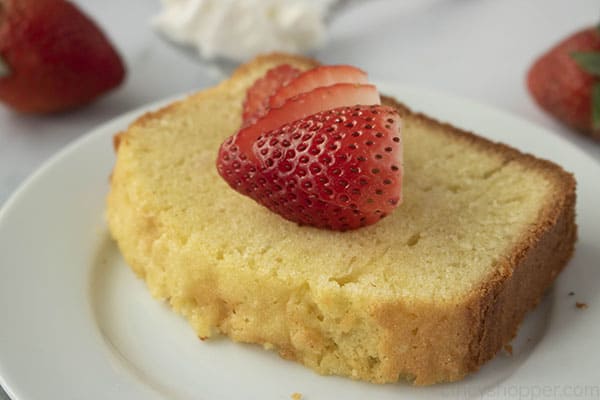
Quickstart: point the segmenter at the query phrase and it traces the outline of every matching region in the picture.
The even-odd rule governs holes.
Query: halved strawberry
[[[279,88],[292,80],[300,74],[300,70],[287,64],[283,64],[269,70],[263,77],[259,79],[248,89],[243,106],[243,125],[246,126],[253,124],[256,120],[264,115],[268,109],[269,99]]]
[[[276,108],[282,106],[286,100],[299,94],[311,91],[316,88],[320,87],[329,86],[339,83],[368,84],[367,74],[363,71],[355,67],[346,65],[332,65],[330,66],[320,66],[307,71],[299,75],[288,83],[279,87],[269,99],[269,108]]]
[[[314,114],[261,134],[253,143],[251,148],[253,157],[238,147],[231,137],[222,145],[217,162],[218,171],[231,187],[248,196],[287,219],[305,225],[338,230],[349,230],[374,223],[389,214],[401,201],[402,163],[402,144],[399,131],[399,117],[396,111],[389,107],[375,105],[342,107]]]
[[[240,130],[235,136],[233,140],[236,145],[250,157],[253,157],[250,150],[259,135],[268,132],[281,126],[319,112],[343,106],[360,105],[376,105],[380,104],[379,94],[375,86],[371,85],[341,84],[317,88],[289,99],[281,107],[270,110],[267,115],[260,119],[255,123]]]

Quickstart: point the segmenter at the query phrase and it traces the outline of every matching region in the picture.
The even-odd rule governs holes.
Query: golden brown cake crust
[[[110,228],[127,261],[138,274],[146,279],[154,295],[169,300],[174,309],[188,318],[200,336],[209,336],[213,327],[238,341],[262,344],[276,349],[284,358],[297,360],[322,373],[344,375],[379,383],[408,379],[418,385],[457,380],[476,370],[513,338],[526,313],[535,306],[572,255],[576,238],[575,211],[575,181],[573,176],[554,164],[520,152],[508,146],[496,143],[417,113],[391,98],[384,98],[384,103],[395,107],[404,118],[428,130],[434,130],[456,142],[462,142],[503,160],[500,167],[509,163],[516,163],[545,177],[552,185],[552,198],[540,211],[535,223],[519,238],[508,254],[499,255],[495,266],[481,284],[458,301],[434,304],[422,301],[367,301],[364,312],[359,308],[360,315],[347,314],[338,322],[342,337],[365,327],[372,336],[360,338],[365,348],[373,344],[374,350],[359,360],[349,359],[328,334],[320,330],[319,320],[310,319],[319,308],[335,310],[338,299],[328,298],[325,292],[321,298],[313,297],[305,286],[292,290],[290,295],[285,282],[270,280],[261,284],[263,293],[273,293],[273,300],[260,305],[265,309],[251,317],[264,316],[272,329],[243,330],[237,321],[245,311],[240,295],[227,292],[232,284],[215,269],[210,269],[195,292],[194,305],[177,303],[179,294],[164,288],[164,282],[150,274],[162,273],[172,267],[160,251],[161,221],[140,203],[144,197],[128,187],[128,181],[136,171],[134,155],[126,141],[143,138],[145,126],[159,123],[161,118],[168,118],[184,102],[191,104],[199,103],[226,88],[236,100],[247,85],[248,77],[273,64],[289,63],[306,68],[317,65],[315,61],[301,57],[279,54],[261,56],[238,69],[228,81],[155,112],[148,113],[133,123],[130,129],[115,136],[114,145],[119,154],[125,146],[124,160],[119,155],[109,198],[108,217]],[[240,271],[236,280],[253,280],[251,272]]]
[[[512,252],[502,257],[501,266],[464,302],[464,309],[458,312],[448,311],[449,318],[445,319],[446,326],[432,326],[426,321],[417,321],[420,335],[429,338],[417,347],[409,365],[398,357],[398,364],[391,367],[386,382],[400,371],[413,370],[416,385],[426,385],[443,381],[452,381],[460,379],[469,373],[475,371],[485,362],[493,358],[504,345],[509,343],[515,335],[526,313],[535,307],[573,254],[577,233],[575,221],[576,183],[574,176],[555,164],[518,151],[504,144],[491,141],[419,113],[414,113],[406,106],[389,97],[384,97],[383,102],[396,108],[402,116],[412,115],[426,125],[442,127],[445,133],[472,143],[490,152],[502,154],[506,161],[514,160],[541,171],[555,183],[557,189],[549,207],[543,210],[537,223],[519,242]],[[397,343],[410,342],[401,326],[406,321],[404,305],[386,305],[375,311],[376,318],[391,332],[383,353],[393,354]],[[425,351],[428,344],[436,341],[442,343],[447,342],[448,351],[457,355],[453,360],[421,357],[418,351]],[[446,365],[443,373],[432,365]],[[456,332],[456,337],[447,337],[446,332]],[[430,332],[424,332],[422,327],[430,327]]]

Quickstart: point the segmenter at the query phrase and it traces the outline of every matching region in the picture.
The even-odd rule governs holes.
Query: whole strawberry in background
[[[63,0],[0,0],[0,100],[17,111],[28,113],[48,113],[62,111],[88,103],[100,95],[120,84],[124,78],[125,70],[122,60],[107,38],[94,22],[71,3]]]
[[[565,39],[539,58],[530,69],[527,78],[528,88],[534,98],[540,106],[566,124],[587,135],[600,139],[600,31],[598,27],[593,27],[582,30]]]

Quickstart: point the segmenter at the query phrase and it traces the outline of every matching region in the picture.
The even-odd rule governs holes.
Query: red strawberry
[[[291,81],[286,85],[280,87],[269,99],[269,107],[274,108],[279,107],[284,104],[286,100],[301,93],[308,92],[319,87],[329,86],[339,83],[368,84],[367,74],[363,71],[357,68],[346,65],[334,65],[332,66],[322,66],[314,68],[303,73]]]
[[[5,73],[0,79],[0,99],[15,109],[22,112],[41,113],[60,111],[86,103],[119,84],[124,76],[124,68],[121,59],[99,28],[85,15],[72,4],[63,0],[0,0],[0,64],[5,64]]]
[[[389,214],[401,202],[402,160],[402,147],[399,131],[399,117],[396,111],[388,107],[375,105],[342,107],[314,114],[262,134],[247,148],[238,147],[231,137],[221,146],[217,163],[218,171],[231,187],[248,196],[287,219],[305,225],[338,230],[349,230],[374,223]]]
[[[570,126],[584,133],[600,138],[600,32],[595,28],[589,28],[581,31],[565,39],[537,60],[529,71],[527,79],[528,88],[532,95],[541,107]]]
[[[263,77],[259,79],[251,86],[247,92],[246,98],[243,105],[243,126],[248,126],[267,113],[269,102],[270,96],[274,94],[281,86],[283,86],[300,74],[298,69],[286,64],[283,64],[269,70]]]
[[[338,84],[331,86],[318,88],[306,93],[301,94],[290,99],[281,107],[270,110],[267,115],[260,119],[256,123],[241,130],[237,133],[234,141],[241,149],[250,149],[252,145],[260,134],[273,130],[285,124],[322,111],[338,107],[359,104],[365,105],[380,104],[380,99],[377,89],[372,85]]]

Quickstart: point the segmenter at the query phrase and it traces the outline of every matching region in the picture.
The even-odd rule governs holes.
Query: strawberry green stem
[[[600,76],[600,53],[596,52],[571,52],[571,58],[585,71],[592,75],[596,76]]]
[[[594,85],[592,89],[592,125],[594,130],[600,129],[600,82]]]
[[[0,58],[0,78],[2,78],[9,75],[10,73],[10,69],[7,64],[2,57],[1,55]]]

